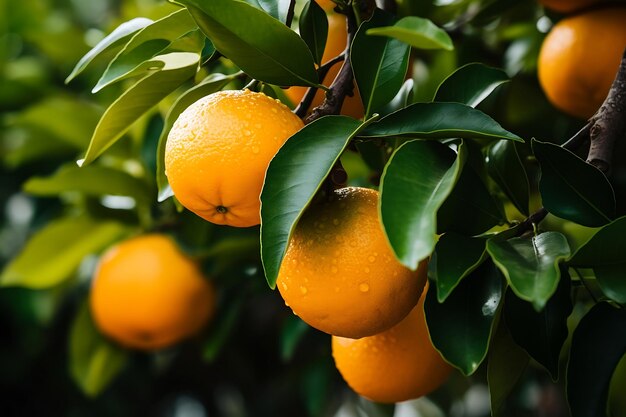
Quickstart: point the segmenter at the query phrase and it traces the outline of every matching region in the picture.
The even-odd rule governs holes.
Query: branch
[[[317,92],[317,87],[309,87],[306,92],[303,98],[297,107],[294,112],[298,117],[303,118],[305,117],[308,110],[312,103]],[[345,59],[344,52],[320,66],[317,71],[319,80],[323,81],[331,67]]]
[[[285,23],[287,27],[290,27],[294,17],[295,11],[296,0],[291,0],[290,3],[289,8],[287,12],[286,18],[286,22]]]

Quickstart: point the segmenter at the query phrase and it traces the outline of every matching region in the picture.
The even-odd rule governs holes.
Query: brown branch
[[[285,23],[287,27],[291,27],[292,22],[295,14],[295,10],[296,0],[291,0],[290,3],[289,8],[287,12],[286,19]]]
[[[317,87],[309,87],[306,92],[301,101],[297,107],[294,112],[298,117],[303,118],[305,117],[308,110],[312,103],[317,92]],[[317,71],[319,80],[323,81],[326,76],[331,68],[338,63],[346,59],[343,53],[330,60],[320,66]]]

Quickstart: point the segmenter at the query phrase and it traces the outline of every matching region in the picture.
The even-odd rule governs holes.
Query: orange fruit
[[[390,329],[376,335],[356,340],[334,336],[332,338],[332,351],[336,366],[346,382],[355,392],[375,402],[392,403],[416,398],[430,393],[442,385],[448,377],[452,369],[434,348],[430,340],[423,309],[425,291],[418,303],[405,319]]]
[[[417,302],[426,281],[425,262],[421,264],[417,273],[406,268],[396,259],[384,233],[378,215],[378,192],[370,189],[349,187],[335,191],[328,200],[309,209],[298,222],[281,265],[277,280],[277,286],[286,303],[299,317],[310,325],[324,332],[345,337],[358,338],[375,334],[390,328],[406,316]]]
[[[328,23],[328,36],[322,59],[322,63],[329,61],[342,53],[346,49],[347,35],[346,17],[344,15],[335,13],[327,13]],[[346,96],[340,113],[358,119],[362,118],[364,114],[364,108],[355,83],[353,92],[353,96]],[[307,91],[307,87],[295,86],[285,90],[286,95],[295,106],[301,101]],[[339,62],[330,69],[323,81],[324,85],[329,86],[338,74],[343,63]],[[326,93],[322,90],[318,90],[309,109],[310,110],[320,105],[323,101]]]
[[[538,76],[543,89],[549,100],[558,108],[567,113],[582,118],[589,118],[596,112],[604,100],[616,75],[624,48],[626,48],[626,8],[622,7],[618,8],[614,7],[591,11],[563,19],[556,24],[543,42],[538,61]]]
[[[199,100],[186,109],[175,122],[167,139],[165,154],[165,171],[174,194],[183,206],[212,223],[241,227],[253,226],[260,223],[260,194],[266,170],[270,161],[287,139],[303,126],[303,122],[282,103],[261,93],[235,90],[213,93]]]
[[[332,11],[336,5],[332,0],[316,0],[316,1],[320,7],[321,5],[322,9],[323,9],[328,12]]]
[[[589,7],[589,6],[603,2],[603,0],[540,0],[539,2],[544,6],[549,9],[562,13],[569,13]]]
[[[182,252],[171,239],[164,235],[152,234],[129,239],[115,246],[106,252],[101,258],[93,280],[89,301],[95,323],[101,331],[124,346],[146,350],[159,349],[175,343],[199,331],[210,319],[214,310],[214,290],[209,281],[204,277],[197,264]]]

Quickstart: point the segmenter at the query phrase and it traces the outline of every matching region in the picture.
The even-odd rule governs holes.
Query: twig
[[[589,294],[595,303],[599,302],[589,287],[588,284],[583,276],[580,271],[576,268],[571,268],[575,271],[579,278],[582,284]]]
[[[516,236],[520,236],[526,232],[530,230],[534,230],[539,223],[544,220],[549,213],[545,207],[541,207],[541,208],[527,218],[517,226],[518,228]]]
[[[309,107],[310,107],[317,92],[317,87],[309,87],[303,98],[297,107],[294,112],[298,117],[303,118],[305,117]],[[323,82],[331,67],[345,59],[344,52],[330,60],[320,66],[317,71],[320,82]]]
[[[245,89],[247,89],[251,91],[256,91],[256,89],[258,86],[260,82],[260,81],[256,79],[252,79],[244,88]]]
[[[287,27],[291,27],[292,22],[294,17],[295,11],[296,0],[291,0],[287,14],[285,23]]]
[[[590,140],[591,123],[588,123],[580,129],[577,133],[564,143],[560,146],[568,150],[574,151],[580,148],[584,144]]]

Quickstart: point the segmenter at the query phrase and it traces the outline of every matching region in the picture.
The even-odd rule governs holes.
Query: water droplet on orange
[[[368,261],[372,263],[375,262],[376,258],[373,256],[369,256],[368,259]]]
[[[302,286],[300,286],[300,291],[302,295],[306,295],[308,291],[306,287]]]
[[[359,286],[359,290],[364,293],[368,292],[369,290],[369,285],[366,283],[361,283]]]

